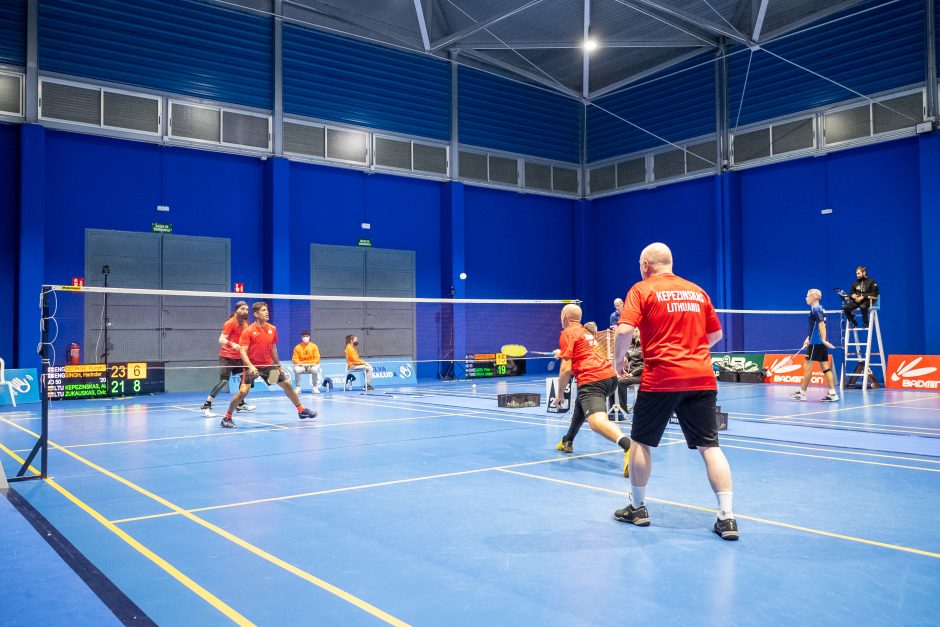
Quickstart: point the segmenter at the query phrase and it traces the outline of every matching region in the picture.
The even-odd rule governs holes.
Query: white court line
[[[746,438],[739,436],[720,436],[720,442],[726,441],[739,442],[784,448],[790,448],[802,450],[808,450],[832,453],[899,460],[935,464],[940,464],[940,459],[924,459],[920,457],[910,457],[860,451],[851,451],[836,447],[812,446],[807,445],[787,444],[751,438]]]
[[[940,436],[938,432],[927,431],[914,427],[893,427],[887,426],[883,427],[845,421],[827,421],[820,419],[778,419],[768,418],[766,419],[753,419],[749,422],[778,425],[814,427],[823,427],[869,433],[879,435],[890,435],[936,437]]]

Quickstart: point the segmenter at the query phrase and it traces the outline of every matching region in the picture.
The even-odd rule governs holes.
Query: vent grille
[[[251,115],[224,110],[222,116],[222,141],[227,144],[231,144],[256,148],[270,149],[270,119],[266,116]]]
[[[415,171],[446,175],[448,171],[448,149],[443,146],[434,146],[415,142],[413,145],[413,167]]]
[[[552,167],[548,165],[544,164],[529,162],[525,162],[525,187],[531,189],[552,190]]]
[[[716,159],[717,149],[717,142],[713,140],[702,144],[691,145],[687,147],[686,164],[686,169],[687,173],[697,172],[716,168],[714,163]]]
[[[493,182],[516,185],[518,184],[518,160],[490,155],[489,158],[489,180]]]
[[[870,118],[870,108],[869,103],[861,106],[825,114],[825,132],[826,144],[830,145],[846,141],[867,137],[871,135]]]
[[[170,136],[218,143],[221,139],[220,116],[221,110],[214,108],[200,107],[171,101],[170,126]]]
[[[879,134],[913,127],[924,120],[924,107],[922,91],[904,96],[876,101],[872,106],[874,134]]]
[[[734,162],[740,163],[769,157],[771,153],[770,148],[771,140],[769,127],[757,130],[733,135],[733,146]]]
[[[597,167],[590,170],[589,175],[589,185],[591,193],[596,193],[611,190],[616,187],[616,166],[612,164],[610,165]]]
[[[646,182],[646,160],[644,157],[619,162],[616,166],[617,187],[621,187],[639,184]]]
[[[103,125],[114,128],[138,131],[156,134],[160,133],[160,98],[146,97],[116,92],[104,91],[103,96],[104,109],[103,114]]]
[[[22,78],[18,75],[0,74],[0,113],[19,116],[23,115],[22,106]]]
[[[363,164],[368,163],[368,135],[365,133],[347,130],[328,128],[327,133],[327,158]]]
[[[326,132],[324,127],[293,123],[285,121],[283,127],[285,152],[322,158],[325,157],[325,140]]]
[[[405,140],[400,140],[383,137],[375,137],[374,154],[374,165],[407,170],[412,170],[412,142]]]
[[[487,155],[460,151],[459,156],[459,177],[477,180],[487,180]]]
[[[553,191],[575,194],[579,193],[579,183],[578,170],[574,168],[569,168],[557,166],[552,166],[553,178]]]
[[[83,87],[44,81],[41,84],[40,117],[44,119],[51,119],[99,126],[101,122],[101,98],[100,89]]]
[[[772,150],[774,155],[814,148],[815,144],[815,132],[812,118],[792,122],[777,124],[772,127]]]
[[[660,180],[680,176],[685,174],[685,151],[678,149],[656,154],[654,156],[654,180]]]

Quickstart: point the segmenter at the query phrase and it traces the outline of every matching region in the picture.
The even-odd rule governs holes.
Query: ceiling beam
[[[287,14],[287,17],[306,17],[302,13],[310,13],[322,15],[335,19],[358,29],[366,29],[378,35],[377,39],[385,39],[412,49],[417,49],[413,31],[398,28],[370,17],[341,8],[320,0],[284,0],[285,11],[289,6],[296,15]],[[349,36],[356,37],[356,32],[351,32]],[[310,26],[316,28],[317,23],[311,23]]]
[[[526,78],[543,86],[550,90],[581,101],[582,97],[580,93],[575,90],[553,81],[546,76],[528,70],[474,51],[461,51],[461,57],[471,58],[479,62],[495,66],[504,70]]]
[[[654,66],[650,68],[616,81],[594,91],[589,94],[589,98],[592,100],[613,92],[630,84],[638,82],[643,79],[673,66],[701,54],[701,51],[692,51]]]
[[[587,98],[589,94],[590,80],[590,53],[587,48],[582,49],[583,62],[582,85],[582,97]],[[584,0],[583,19],[583,43],[587,43],[590,35],[590,20],[591,0]]]
[[[752,30],[751,39],[755,42],[759,41],[766,15],[767,8],[770,0],[760,0],[760,6],[759,6]],[[421,0],[416,0],[417,2]]]
[[[545,0],[530,0],[523,5],[512,10],[498,14],[489,18],[475,23],[440,39],[432,43],[431,52],[446,48],[462,39],[487,28],[497,23],[543,2]]]
[[[422,7],[422,0],[414,0],[414,3],[424,49],[426,52],[430,52],[430,43],[427,26],[425,18],[425,13]]]
[[[773,39],[801,29],[806,26],[814,22],[820,21],[831,15],[856,5],[860,4],[863,0],[843,0],[802,18],[790,22],[785,25],[763,34],[762,38],[765,43]]]
[[[701,41],[637,40],[617,40],[609,41],[598,41],[598,49],[623,48],[697,48],[704,47],[707,45]],[[515,42],[507,41],[508,45],[517,50],[536,49],[574,49],[583,47],[581,42]],[[463,50],[481,50],[506,49],[505,45],[498,43],[473,43],[461,42],[452,47],[452,49]]]
[[[665,5],[661,2],[650,0],[616,0],[618,3],[644,13],[656,19],[694,36],[697,36],[688,30],[690,28],[707,33],[716,38],[722,36],[746,45],[752,44],[747,36],[735,29],[722,26],[700,17],[688,14]]]

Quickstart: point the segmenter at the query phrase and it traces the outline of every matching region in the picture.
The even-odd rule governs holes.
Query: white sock
[[[645,503],[645,499],[646,487],[631,486],[630,501],[633,506],[637,508],[641,506]]]
[[[718,502],[718,512],[717,516],[719,520],[725,520],[729,518],[733,518],[732,503],[733,492],[715,492]]]

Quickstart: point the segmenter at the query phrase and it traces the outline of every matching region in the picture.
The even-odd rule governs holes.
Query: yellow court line
[[[932,552],[894,544],[886,543],[848,535],[835,533],[768,519],[735,513],[735,518],[742,520],[747,520],[833,538],[909,553],[940,559],[940,553]],[[500,470],[503,472],[586,489],[626,496],[626,493],[606,488],[510,470]],[[715,513],[714,509],[646,496],[647,500],[692,510]]]
[[[940,468],[927,468],[866,460],[850,459],[840,457],[816,455],[805,453],[798,453],[790,451],[782,451],[740,446],[738,445],[722,445],[721,448],[725,448],[745,450],[763,452],[775,454],[820,459],[839,461],[849,463],[862,464],[922,471],[940,473]]]
[[[108,520],[104,516],[59,484],[54,479],[48,478],[44,482],[57,491],[130,546],[234,622],[239,625],[250,626],[254,624],[227,604],[204,588],[164,559],[145,546],[125,531]],[[9,455],[22,464],[25,460],[2,444],[0,448]],[[38,471],[31,466],[31,470],[38,475]]]
[[[49,441],[49,446],[64,453],[141,494],[182,515],[186,518],[215,533],[259,557],[342,599],[381,620],[392,625],[404,627],[408,624],[363,600],[289,563],[227,531],[191,513],[169,501],[69,450]],[[33,433],[19,425],[12,425],[38,438],[38,434]]]
[[[808,450],[871,457],[909,461],[933,464],[940,464],[940,460],[934,459],[923,459],[915,457],[909,457],[859,451],[844,450],[837,447],[824,448],[804,445],[788,444],[767,441],[751,438],[744,438],[740,436],[726,436],[722,435],[719,440],[722,442],[727,441],[740,442],[785,448],[791,448],[803,450]]]

